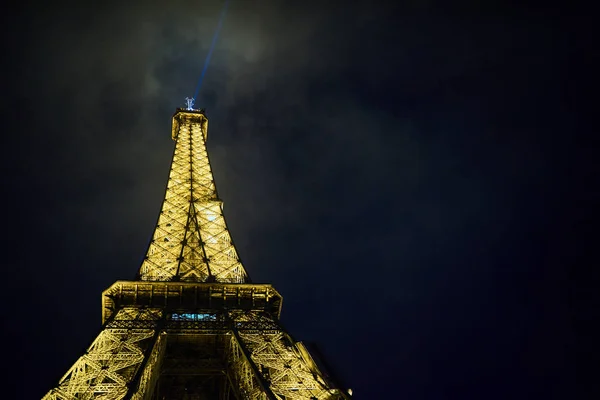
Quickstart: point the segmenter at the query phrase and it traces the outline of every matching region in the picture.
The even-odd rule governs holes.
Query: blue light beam
[[[197,99],[201,85],[209,64],[212,53],[220,31],[228,6],[229,0],[226,0],[221,13],[219,21],[212,40],[209,51],[206,58],[199,80],[194,93],[193,99]]]

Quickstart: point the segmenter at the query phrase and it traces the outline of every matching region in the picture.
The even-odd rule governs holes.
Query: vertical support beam
[[[160,365],[151,365],[154,364],[160,364],[164,350],[162,349],[164,340],[159,340],[163,329],[166,317],[166,313],[163,312],[160,320],[157,321],[155,331],[150,343],[144,354],[144,359],[138,369],[135,376],[129,384],[129,389],[125,399],[136,399],[145,400],[150,399],[152,393],[155,387],[153,387],[157,380],[157,375],[160,374]],[[142,377],[149,374],[148,380],[151,387],[142,387],[143,382]],[[148,370],[148,368],[156,368],[156,370]]]

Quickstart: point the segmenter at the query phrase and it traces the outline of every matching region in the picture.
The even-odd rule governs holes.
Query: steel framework
[[[222,203],[217,194],[206,148],[208,121],[203,110],[178,109],[173,117],[172,134],[175,146],[165,197],[152,240],[135,281],[118,281],[102,293],[102,330],[86,351],[59,381],[58,385],[44,396],[43,400],[100,399],[191,399],[241,400],[246,399],[350,399],[348,392],[339,389],[319,367],[302,343],[294,341],[279,323],[282,297],[270,284],[252,284],[238,257],[223,216]]]

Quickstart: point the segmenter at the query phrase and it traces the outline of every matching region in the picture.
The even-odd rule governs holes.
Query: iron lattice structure
[[[349,394],[336,387],[328,376],[324,374],[302,343],[294,341],[279,323],[282,297],[270,284],[252,284],[238,257],[223,216],[222,203],[217,194],[206,147],[208,121],[202,110],[178,109],[173,118],[172,136],[175,146],[165,197],[152,240],[135,281],[118,281],[102,293],[102,330],[83,356],[78,359],[53,389],[44,396],[43,400],[90,399],[194,399],[242,400],[247,399],[350,399]]]

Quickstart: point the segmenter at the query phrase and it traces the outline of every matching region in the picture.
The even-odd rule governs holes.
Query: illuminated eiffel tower
[[[279,322],[283,297],[269,284],[252,284],[239,259],[226,225],[211,170],[206,147],[208,121],[203,110],[194,110],[189,101],[186,109],[177,109],[173,117],[172,131],[175,147],[165,197],[152,240],[135,281],[118,281],[102,293],[102,330],[86,351],[43,399],[238,399],[350,399],[351,392],[338,389],[301,343],[294,341]]]

